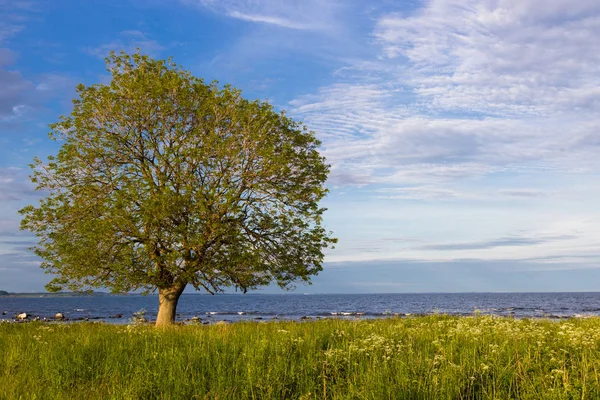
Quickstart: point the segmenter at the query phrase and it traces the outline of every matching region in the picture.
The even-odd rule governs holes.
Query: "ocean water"
[[[177,320],[184,321],[196,316],[205,321],[226,321],[288,319],[293,320],[331,317],[338,318],[378,318],[396,315],[429,314],[471,315],[476,313],[512,316],[517,318],[532,317],[563,318],[592,315],[600,315],[600,292],[586,293],[430,293],[408,294],[253,294],[241,295],[235,294],[211,295],[184,294],[179,300]],[[129,323],[135,312],[146,309],[146,319],[156,319],[158,300],[156,295],[143,296],[139,295],[106,296],[40,297],[18,297],[0,296],[0,320],[12,320],[15,314],[25,312],[33,316],[51,319],[55,313],[60,312],[71,321],[86,319],[101,320],[111,323]]]

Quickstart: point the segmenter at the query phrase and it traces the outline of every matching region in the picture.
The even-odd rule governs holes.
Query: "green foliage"
[[[168,60],[154,60],[138,52],[132,55],[111,53],[106,62],[113,81],[106,85],[78,86],[72,113],[51,126],[50,137],[62,143],[60,151],[45,163],[38,159],[34,161],[32,181],[48,195],[36,206],[22,208],[22,228],[34,232],[40,239],[35,251],[44,261],[41,267],[57,277],[47,286],[48,290],[80,290],[92,287],[107,287],[116,292],[184,287],[188,284],[213,293],[231,285],[246,290],[275,281],[284,288],[297,281],[307,281],[322,269],[323,249],[336,242],[321,226],[323,210],[318,204],[326,193],[324,185],[329,169],[317,150],[320,143],[311,132],[282,113],[276,113],[268,103],[243,99],[239,90],[205,83]]]
[[[177,326],[163,330],[138,325],[122,326],[99,324],[0,324],[0,398],[88,399],[103,398],[144,399],[161,398],[184,399],[246,399],[341,399],[358,398],[381,399],[561,399],[600,398],[600,318],[557,321],[498,318],[489,316],[473,317],[437,316],[355,321],[329,320],[303,323],[279,322],[199,326]]]
[[[2,290],[0,290],[0,296],[5,295],[9,295],[9,292]]]

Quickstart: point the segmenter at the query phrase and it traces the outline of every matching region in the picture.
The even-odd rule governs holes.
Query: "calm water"
[[[442,313],[456,315],[470,315],[476,310],[482,313],[520,317],[543,317],[558,318],[585,315],[600,315],[600,293],[493,293],[429,294],[329,294],[313,295],[291,294],[274,295],[262,294],[238,295],[182,295],[178,307],[178,321],[197,316],[207,321],[227,320],[232,321],[263,319],[299,319],[303,317],[372,318],[394,315]],[[49,318],[59,311],[71,320],[87,318],[104,320],[113,323],[129,323],[133,313],[145,308],[147,319],[156,319],[157,296],[127,295],[123,296],[58,297],[0,297],[0,319],[8,320],[18,313],[25,312],[32,315]],[[111,318],[117,314],[121,314],[121,318]]]

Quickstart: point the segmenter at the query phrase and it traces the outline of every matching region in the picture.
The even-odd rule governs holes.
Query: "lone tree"
[[[32,181],[48,195],[36,206],[30,205],[19,211],[23,216],[21,228],[34,232],[40,240],[33,249],[43,260],[42,269],[57,276],[46,286],[48,290],[88,290],[94,287],[106,287],[117,293],[138,290],[148,293],[158,290],[159,306],[156,326],[174,323],[178,299],[188,284],[213,294],[227,287],[235,287],[244,291],[274,282],[286,289],[298,281],[310,282],[310,277],[322,270],[323,250],[337,241],[321,226],[323,210],[317,203],[327,194],[324,185],[329,169],[317,148],[321,143],[303,125],[274,110],[267,102],[243,100],[240,90],[205,83],[168,60],[154,60],[138,52],[132,55],[113,53],[105,60],[113,81],[106,85],[78,86],[72,113],[51,126],[50,137],[63,145],[45,164],[37,157],[33,164]]]

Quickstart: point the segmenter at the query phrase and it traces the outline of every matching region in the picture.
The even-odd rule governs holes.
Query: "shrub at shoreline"
[[[0,398],[89,399],[103,398],[130,399],[162,398],[167,399],[285,399],[289,398],[324,399],[368,398],[373,399],[445,399],[498,398],[541,399],[600,398],[599,368],[600,364],[600,318],[572,319],[560,321],[504,318],[491,316],[451,317],[443,315],[375,320],[325,320],[306,323],[284,322],[255,323],[251,322],[205,326],[181,326],[163,329],[146,326],[124,326],[93,323],[71,324],[0,324]]]

